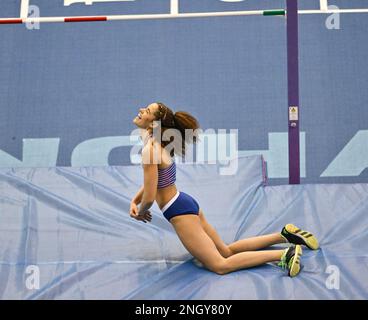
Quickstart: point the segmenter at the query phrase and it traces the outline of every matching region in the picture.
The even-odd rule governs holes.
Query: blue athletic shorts
[[[175,216],[189,214],[193,214],[198,215],[199,213],[199,205],[195,199],[189,195],[179,190],[176,194],[162,209],[163,214],[169,222],[171,218]]]

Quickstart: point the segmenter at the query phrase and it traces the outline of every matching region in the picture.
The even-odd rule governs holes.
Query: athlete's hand
[[[145,223],[148,221],[149,222],[151,222],[152,218],[152,216],[149,210],[147,210],[144,214],[140,215],[138,215],[139,209],[138,211],[138,207],[135,203],[131,203],[130,208],[130,213],[129,211],[130,217],[131,217],[139,221],[141,221]]]
[[[148,210],[142,215],[137,215],[137,220],[143,221],[145,223],[147,222],[151,222],[152,218],[151,212]]]
[[[138,207],[136,203],[132,202],[131,201],[129,213],[132,218],[136,217],[138,214]]]

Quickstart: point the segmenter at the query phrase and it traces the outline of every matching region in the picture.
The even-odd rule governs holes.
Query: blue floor
[[[0,299],[368,299],[368,254],[366,244],[368,240],[368,184],[325,184],[265,186],[264,162],[260,155],[238,158],[238,175],[220,175],[220,167],[216,164],[178,164],[177,187],[193,196],[199,203],[209,221],[227,243],[243,238],[280,231],[283,225],[291,222],[314,233],[319,239],[321,247],[317,252],[304,249],[302,260],[304,267],[299,277],[291,279],[275,265],[269,264],[220,276],[204,269],[192,258],[179,241],[172,227],[164,218],[155,203],[152,223],[143,224],[130,218],[128,212],[130,201],[138,189],[142,180],[141,166],[29,168],[0,168]],[[32,267],[39,271],[39,288],[29,285],[30,276],[35,276]]]

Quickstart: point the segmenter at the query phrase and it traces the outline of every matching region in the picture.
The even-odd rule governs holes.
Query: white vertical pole
[[[28,16],[29,0],[21,0],[20,19],[21,18],[27,18]]]
[[[174,15],[177,15],[179,12],[179,0],[170,0],[170,13]]]
[[[327,11],[328,9],[328,0],[320,0],[320,10],[323,11]]]

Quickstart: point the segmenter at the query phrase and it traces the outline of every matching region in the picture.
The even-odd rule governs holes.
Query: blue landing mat
[[[368,184],[332,184],[265,186],[264,162],[261,156],[250,156],[237,159],[239,169],[237,175],[221,175],[219,164],[177,164],[177,188],[190,194],[198,201],[208,220],[227,243],[247,237],[280,231],[283,225],[291,222],[316,234],[320,241],[321,249],[317,251],[304,250],[303,259],[304,269],[298,277],[291,279],[277,267],[271,264],[219,276],[200,267],[181,244],[172,227],[163,217],[156,204],[152,208],[153,218],[152,223],[143,224],[130,218],[128,213],[129,203],[143,181],[141,166],[29,168],[0,168],[0,299],[259,299],[368,299]],[[29,279],[39,273],[39,288],[29,287]]]

